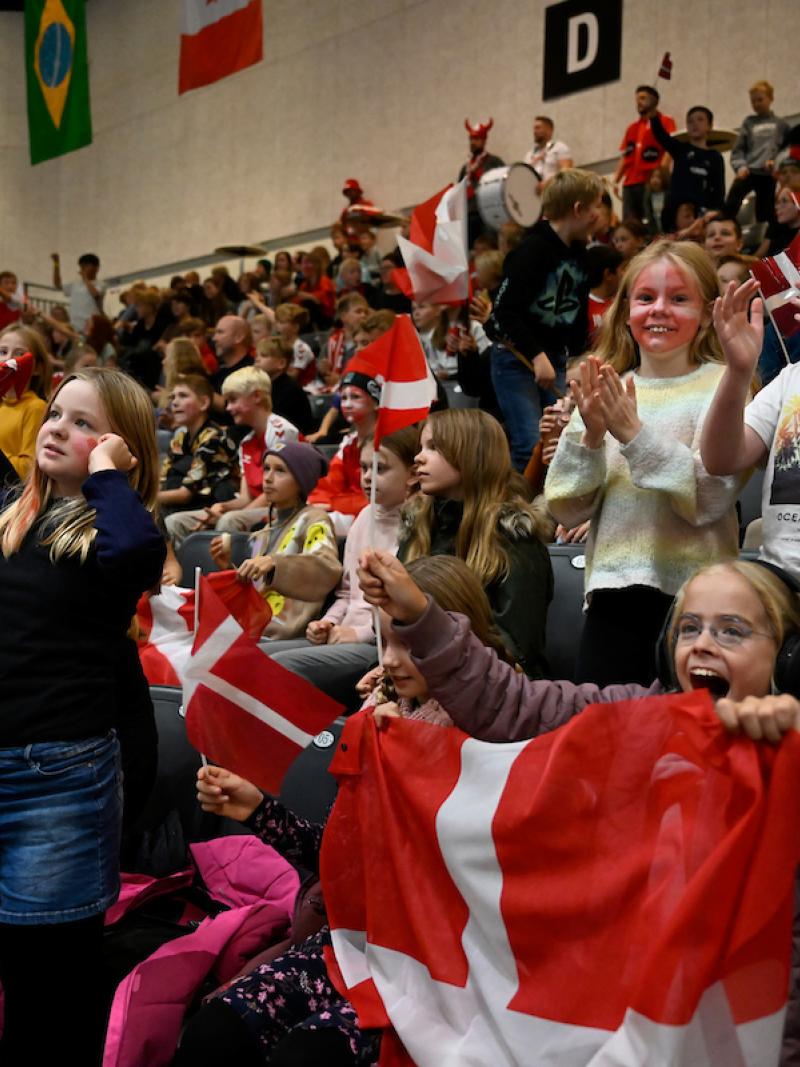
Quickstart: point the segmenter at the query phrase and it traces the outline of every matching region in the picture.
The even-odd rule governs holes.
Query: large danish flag
[[[332,977],[356,1007],[362,1027],[386,1027],[380,1067],[657,1067],[765,1067],[778,1063],[790,970],[794,878],[799,856],[800,736],[792,731],[777,748],[725,733],[705,692],[594,706],[567,726],[531,741],[495,745],[469,738],[456,729],[396,720],[380,734],[366,712],[349,720],[332,767],[341,784],[323,841],[322,876],[335,953],[329,961]]]
[[[784,251],[753,263],[750,269],[753,276],[758,282],[765,305],[777,328],[784,337],[790,337],[800,329],[800,323],[796,322],[797,308],[795,302],[800,299],[800,233]]]

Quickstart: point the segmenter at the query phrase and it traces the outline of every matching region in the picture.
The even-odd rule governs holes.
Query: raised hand
[[[420,618],[427,606],[427,599],[408,573],[403,565],[395,556],[388,552],[367,550],[360,557],[358,570],[359,582],[365,598],[370,604],[380,607],[394,619],[400,622],[411,623]]]
[[[733,281],[728,284],[722,296],[715,299],[713,311],[713,323],[722,347],[728,369],[733,373],[749,379],[754,373],[762,347],[764,327],[763,323],[764,313],[763,300],[752,300],[758,288],[758,284],[753,278],[737,287]],[[748,306],[751,313],[748,318]]]
[[[627,444],[638,434],[643,426],[638,416],[634,379],[632,375],[623,383],[615,369],[606,364],[601,368],[600,379],[600,400],[608,430],[621,444]]]
[[[196,781],[197,799],[203,811],[231,818],[241,822],[246,820],[256,809],[263,799],[263,793],[251,782],[223,768],[210,765],[199,768]]]
[[[579,380],[573,379],[570,383],[570,393],[582,417],[585,429],[582,443],[591,448],[597,448],[601,445],[607,429],[605,415],[601,399],[600,382],[600,362],[597,358],[590,356],[579,365]]]

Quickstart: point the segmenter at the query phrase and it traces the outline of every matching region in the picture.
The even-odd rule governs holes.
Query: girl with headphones
[[[366,599],[386,611],[394,620],[393,630],[408,647],[414,664],[427,681],[431,695],[447,708],[456,726],[477,738],[497,742],[524,740],[559,727],[590,704],[630,699],[676,690],[708,689],[715,703],[716,712],[728,730],[744,732],[752,738],[777,742],[787,730],[800,727],[800,606],[795,583],[776,568],[760,563],[736,560],[702,568],[679,589],[659,643],[659,678],[650,687],[628,684],[607,686],[529,679],[504,662],[472,635],[464,619],[444,612],[419,590],[398,560],[384,552],[366,552],[361,561],[360,580]]]

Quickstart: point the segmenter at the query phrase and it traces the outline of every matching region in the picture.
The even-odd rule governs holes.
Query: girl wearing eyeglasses
[[[782,578],[762,564],[738,560],[706,567],[687,580],[677,594],[666,636],[666,676],[648,687],[632,684],[606,686],[535,680],[516,673],[473,637],[463,619],[443,612],[418,589],[397,559],[385,553],[373,552],[362,556],[360,578],[366,600],[383,608],[395,621],[394,629],[410,650],[412,661],[426,679],[431,693],[447,709],[457,727],[476,737],[497,742],[523,740],[557,728],[588,705],[658,694],[671,688],[686,691],[705,688],[711,694],[719,718],[731,731],[744,731],[749,737],[776,742],[789,728],[800,728],[800,703],[793,694],[778,694],[774,679],[777,657],[787,641],[797,640],[800,653],[800,599]],[[800,695],[800,669],[795,668],[792,688]]]

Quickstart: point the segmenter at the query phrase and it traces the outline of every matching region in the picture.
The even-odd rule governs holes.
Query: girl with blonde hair
[[[3,678],[0,751],[0,974],[5,996],[5,1021],[0,1057],[4,1063],[50,1062],[62,1052],[75,1064],[98,1061],[105,1018],[102,982],[103,915],[119,891],[119,848],[122,817],[119,730],[131,696],[120,683],[136,653],[126,634],[140,595],[159,581],[165,555],[164,541],[152,518],[158,484],[158,467],[151,406],[148,395],[126,375],[114,370],[93,368],[66,377],[48,405],[36,440],[33,464],[21,493],[6,495],[0,515],[0,623],[4,636],[0,657],[0,674]],[[70,959],[70,980],[60,991],[47,1026],[42,1026],[36,959]],[[142,677],[137,662],[132,684]]]
[[[544,648],[547,607],[552,598],[553,578],[548,554],[542,538],[548,525],[545,514],[523,496],[524,483],[513,471],[507,439],[498,421],[479,409],[451,409],[430,415],[422,430],[416,470],[422,495],[409,505],[401,532],[399,558],[407,562],[429,555],[455,555],[467,564],[486,591],[496,623],[512,656],[531,677],[543,677],[546,671]]]
[[[653,646],[677,588],[702,564],[737,556],[738,528],[734,507],[741,480],[711,476],[704,468],[699,450],[703,422],[724,369],[710,313],[720,285],[708,254],[693,244],[665,240],[656,242],[633,259],[604,322],[596,353],[580,365],[580,378],[570,385],[577,408],[560,440],[546,479],[545,494],[552,515],[569,529],[591,518],[585,573],[587,608],[577,667],[579,679],[600,684],[653,681]]]

